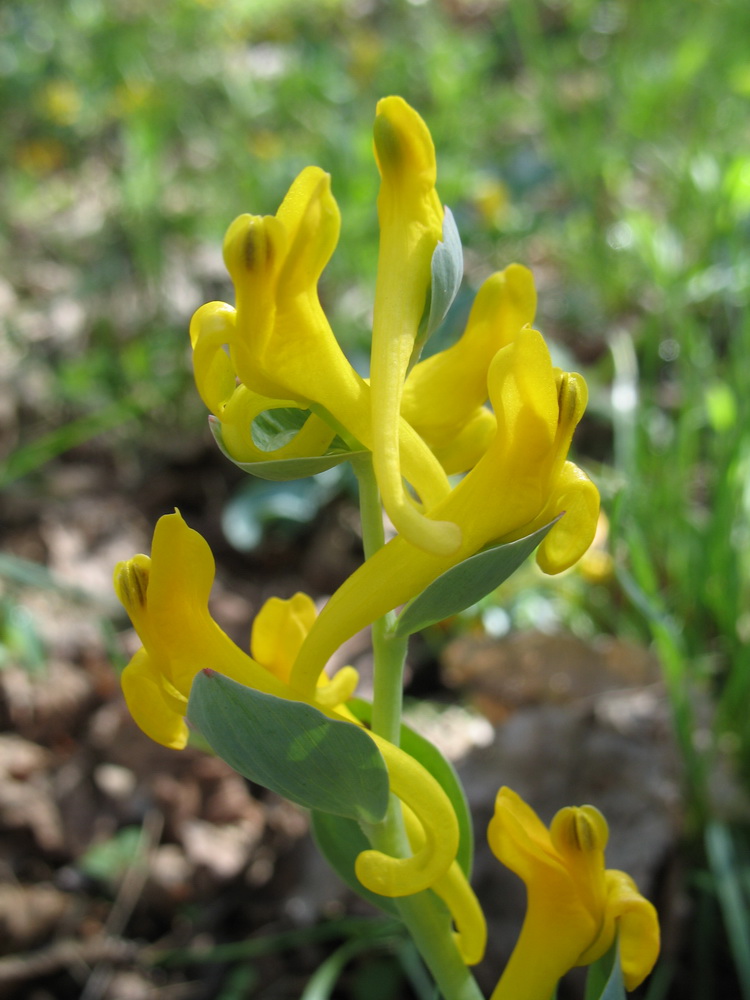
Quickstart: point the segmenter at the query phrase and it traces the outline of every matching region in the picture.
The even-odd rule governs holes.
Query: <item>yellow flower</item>
[[[655,908],[640,894],[631,878],[623,872],[604,869],[604,850],[608,837],[607,822],[594,806],[562,809],[554,818],[548,831],[530,807],[508,788],[500,788],[488,834],[490,846],[497,858],[525,882],[527,890],[527,911],[521,933],[508,964],[492,996],[492,1000],[549,1000],[559,979],[572,967],[589,964],[606,953],[618,935],[620,957],[626,988],[631,991],[644,980],[654,966],[659,950],[659,927]]]
[[[208,667],[246,686],[279,698],[307,701],[330,718],[361,725],[343,705],[357,684],[357,672],[346,666],[331,680],[320,674],[310,696],[302,700],[288,682],[293,662],[315,618],[315,607],[308,595],[298,594],[286,601],[273,597],[261,608],[252,628],[250,657],[231,641],[213,620],[207,606],[215,571],[213,557],[205,540],[176,513],[160,517],[154,532],[151,558],[141,554],[117,565],[114,575],[115,589],[143,643],[123,672],[122,685],[128,708],[143,732],[159,743],[179,750],[186,745],[188,732],[184,717],[193,680],[200,670]],[[458,847],[458,824],[452,805],[440,785],[419,763],[397,747],[368,731],[381,753],[388,771],[391,791],[413,814],[417,829],[412,857],[396,858],[373,849],[360,853],[355,870],[362,884],[374,892],[393,897],[418,893],[447,878],[449,897],[464,913],[470,891],[462,874],[452,870]]]
[[[499,349],[511,343],[522,329],[533,322],[536,305],[536,294],[531,271],[517,264],[512,264],[503,271],[495,273],[484,282],[477,294],[463,335],[454,345],[419,362],[410,372],[404,385],[401,410],[403,416],[425,440],[440,460],[448,474],[463,472],[473,467],[490,445],[495,435],[497,422],[491,410],[485,406],[488,396],[487,374],[492,360]]]
[[[317,282],[337,242],[340,224],[338,208],[330,190],[330,177],[317,167],[308,167],[297,177],[275,216],[240,216],[229,226],[224,243],[224,259],[235,288],[236,310],[221,302],[206,303],[194,316],[191,326],[196,378],[203,399],[233,437],[228,448],[233,456],[256,461],[246,420],[267,400],[269,406],[291,406],[312,410],[320,420],[310,419],[309,439],[302,443],[293,442],[284,456],[261,453],[264,458],[309,455],[336,431],[367,448],[373,448],[373,419],[370,387],[352,368],[336,340],[318,299]],[[433,505],[449,492],[449,483],[436,457],[404,420],[399,421],[402,471],[424,504]],[[225,343],[230,349],[230,359],[220,357]],[[235,392],[235,375],[245,389]]]
[[[114,587],[143,644],[122,673],[122,686],[130,712],[146,734],[159,743],[179,750],[187,744],[188,732],[184,717],[193,680],[199,669],[209,667],[248,687],[282,698],[291,696],[284,677],[305,635],[301,628],[291,629],[285,639],[288,661],[284,666],[273,648],[276,637],[269,635],[269,625],[278,624],[273,605],[260,611],[253,635],[255,650],[269,662],[262,664],[242,651],[214,622],[207,605],[215,571],[213,556],[205,540],[186,525],[179,512],[161,517],[154,531],[151,559],[141,553],[115,567]],[[356,672],[347,667],[334,681],[337,703],[349,696],[357,681]],[[300,601],[310,601],[301,594],[292,599],[292,614],[299,616]]]
[[[587,392],[584,380],[576,373],[564,373],[553,367],[547,347],[539,333],[526,327],[493,357],[488,376],[489,394],[497,421],[495,436],[480,459],[444,500],[427,512],[437,520],[451,521],[461,527],[462,543],[456,554],[438,556],[417,548],[399,535],[368,559],[331,597],[302,646],[290,680],[303,694],[311,691],[321,668],[342,642],[368,624],[422,592],[439,575],[488,545],[520,538],[562,515],[539,547],[536,558],[544,572],[557,573],[571,566],[589,546],[595,530],[599,511],[599,493],[584,473],[566,458],[574,429],[586,406]]]

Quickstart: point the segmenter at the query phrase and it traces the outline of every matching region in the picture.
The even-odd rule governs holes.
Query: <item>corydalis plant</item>
[[[248,473],[271,479],[292,479],[350,460],[359,482],[365,560],[318,613],[308,596],[269,600],[258,612],[247,654],[228,639],[207,610],[215,564],[207,544],[176,512],[159,519],[150,556],[138,555],[116,567],[115,587],[143,643],[123,673],[123,691],[132,714],[147,735],[177,750],[187,744],[189,720],[215,751],[241,773],[309,809],[318,845],[337,873],[365,898],[402,919],[446,998],[476,1000],[481,994],[468,968],[482,959],[487,941],[484,915],[470,884],[473,845],[470,813],[457,776],[437,750],[402,724],[402,674],[408,634],[453,613],[500,585],[534,548],[542,571],[556,574],[575,563],[593,539],[600,507],[597,489],[567,454],[588,397],[583,377],[554,368],[543,337],[533,327],[536,298],[531,272],[516,263],[489,277],[479,290],[463,334],[453,346],[420,361],[421,350],[448,310],[462,275],[462,250],[453,218],[437,197],[435,151],[425,122],[400,98],[391,96],[378,103],[374,133],[375,158],[381,178],[378,208],[381,236],[373,320],[371,378],[365,381],[346,359],[320,304],[316,285],[338,241],[340,218],[328,175],[315,166],[302,170],[274,216],[242,215],[229,226],[223,255],[235,290],[235,304],[209,302],[195,313],[190,330],[197,387],[211,414],[212,431],[225,454]],[[548,829],[514,793],[502,788],[488,836],[494,853],[528,884],[528,911],[519,942],[495,991],[495,1000],[546,1000],[567,968],[596,962],[619,940],[625,984],[632,989],[649,973],[659,949],[656,913],[625,874],[604,869],[605,821],[592,806],[562,811]],[[375,689],[371,705],[355,698],[358,676],[350,666],[329,678],[326,663],[347,638],[372,623]],[[270,411],[283,440],[264,443],[259,423]],[[383,508],[398,533],[385,544]]]

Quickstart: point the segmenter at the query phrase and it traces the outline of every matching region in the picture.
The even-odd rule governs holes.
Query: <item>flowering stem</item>
[[[403,672],[408,638],[392,636],[392,626],[396,616],[392,611],[372,624],[372,642],[374,658],[372,729],[394,745],[399,746],[402,708]],[[385,542],[379,492],[371,460],[368,456],[355,464],[355,471],[358,479],[360,495],[360,508],[365,559],[370,558]]]
[[[482,994],[454,944],[450,920],[440,900],[429,890],[417,894],[393,899],[400,915],[445,1000],[483,1000]],[[396,615],[392,612],[372,624],[372,638],[374,665],[372,729],[390,742],[399,745],[403,696],[403,672],[408,640],[394,637],[391,629]],[[365,558],[369,558],[385,543],[380,497],[371,459],[367,456],[352,463],[359,485],[362,532]],[[384,820],[377,824],[367,824],[366,831],[373,848],[393,856],[409,856],[410,848],[398,800],[391,795],[391,804]]]

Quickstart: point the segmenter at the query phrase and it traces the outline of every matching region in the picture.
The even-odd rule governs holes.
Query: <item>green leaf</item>
[[[468,878],[470,878],[473,860],[473,835],[471,815],[462,786],[453,766],[432,743],[405,724],[401,724],[400,745],[402,749],[420,763],[431,774],[444,790],[452,805],[459,824],[459,846],[457,854],[457,861]],[[370,725],[372,714],[372,704],[363,700],[354,698],[347,701],[347,707],[363,722]]]
[[[715,889],[721,909],[733,958],[743,997],[750,998],[750,895],[739,876],[743,871],[742,859],[738,856],[732,830],[719,820],[713,820],[708,823],[705,833],[706,849],[710,868],[715,880]]]
[[[196,726],[215,752],[242,775],[302,806],[368,822],[379,822],[384,816],[388,805],[389,787],[386,767],[378,749],[366,733],[354,724],[330,719],[311,705],[274,697],[244,686],[212,670],[202,670],[194,680],[188,706],[188,720]]]
[[[518,540],[486,549],[454,566],[436,579],[428,588],[406,605],[397,619],[394,634],[398,636],[406,636],[460,612],[474,604],[506,581],[540,543],[559,517],[533,533]]]
[[[586,984],[585,1000],[626,1000],[626,996],[619,954],[618,941],[616,937],[613,945],[606,953],[589,967]]]
[[[312,476],[341,464],[342,462],[366,455],[366,451],[351,451],[338,437],[329,447],[325,454],[318,456],[251,462],[241,462],[234,459],[224,446],[220,421],[214,417],[209,417],[209,426],[218,446],[226,458],[243,471],[262,479],[274,481],[284,481]],[[278,432],[274,440],[278,440]]]
[[[438,242],[432,256],[431,267],[431,284],[428,298],[416,338],[411,360],[412,364],[416,362],[426,342],[443,321],[459,289],[463,274],[463,257],[461,239],[452,212],[445,206],[442,233],[442,240]]]
[[[364,887],[356,876],[354,867],[357,856],[363,851],[369,849],[371,845],[357,822],[348,818],[314,810],[311,814],[311,823],[312,833],[319,850],[344,883],[353,891],[374,906],[391,915],[398,916],[398,911],[395,903],[391,898],[374,893]]]

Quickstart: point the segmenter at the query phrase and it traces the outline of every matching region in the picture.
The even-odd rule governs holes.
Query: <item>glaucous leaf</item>
[[[361,897],[388,914],[398,916],[396,902],[391,898],[374,893],[364,887],[356,877],[354,865],[358,854],[370,848],[369,842],[356,821],[348,818],[314,810],[311,814],[312,834],[319,849],[325,858],[346,885]]]
[[[422,349],[429,338],[441,324],[456,296],[463,278],[463,256],[461,240],[452,212],[446,205],[444,209],[442,240],[438,242],[432,256],[431,267],[431,285],[428,299],[416,338],[411,360],[411,365],[416,362]]]
[[[194,680],[188,706],[188,720],[198,729],[217,755],[245,777],[304,807],[368,822],[381,821],[387,809],[389,792],[388,775],[382,756],[365,731],[350,723],[330,719],[309,704],[274,697],[242,685],[213,670],[200,671]]]
[[[586,983],[585,1000],[626,1000],[626,994],[620,960],[617,937],[611,948],[600,958],[589,966]]]
[[[441,575],[423,592],[407,604],[397,618],[394,633],[398,636],[409,635],[462,611],[479,601],[507,580],[541,542],[556,521],[556,519],[533,533],[515,541],[488,548],[463,561]]]

